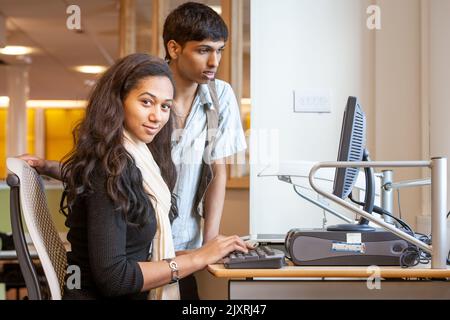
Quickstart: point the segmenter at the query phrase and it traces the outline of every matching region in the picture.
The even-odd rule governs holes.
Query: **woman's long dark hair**
[[[108,69],[98,82],[92,92],[87,106],[85,117],[73,132],[75,144],[74,148],[64,159],[62,167],[62,178],[65,185],[65,193],[67,197],[67,205],[70,210],[78,196],[92,192],[95,181],[100,175],[106,178],[106,192],[119,211],[125,214],[135,212],[138,217],[144,217],[150,205],[149,199],[143,188],[143,179],[140,171],[135,165],[135,161],[127,152],[123,144],[124,114],[124,108],[123,103],[130,91],[137,87],[142,79],[152,76],[160,76],[167,77],[171,82],[175,91],[173,76],[167,64],[161,59],[144,54],[132,54],[121,59]],[[171,158],[171,136],[173,129],[173,119],[171,114],[169,120],[148,146],[161,170],[162,177],[172,193],[176,180],[176,170]],[[172,195],[171,220],[175,218],[177,214],[175,200]]]

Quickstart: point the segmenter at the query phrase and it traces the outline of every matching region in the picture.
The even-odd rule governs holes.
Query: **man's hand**
[[[59,162],[55,161],[46,160],[33,155],[28,154],[24,154],[16,157],[23,160],[27,162],[31,167],[35,168],[40,175],[45,175],[58,180],[61,180],[61,165]]]
[[[36,169],[39,174],[41,174],[45,175],[46,173],[46,160],[44,159],[42,159],[34,155],[26,154],[24,154],[16,157],[25,161],[32,167]]]

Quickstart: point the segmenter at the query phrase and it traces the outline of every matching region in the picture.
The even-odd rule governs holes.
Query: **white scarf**
[[[138,168],[140,169],[143,179],[144,190],[151,195],[150,199],[155,212],[157,223],[157,229],[151,247],[151,261],[159,261],[163,259],[175,257],[175,253],[172,236],[171,226],[169,218],[169,213],[171,206],[171,193],[161,175],[160,169],[153,157],[149,149],[145,143],[135,138],[128,132],[124,129],[124,146],[127,151],[134,159]],[[154,300],[179,300],[180,298],[178,283],[170,284],[151,290],[149,295],[149,299]]]

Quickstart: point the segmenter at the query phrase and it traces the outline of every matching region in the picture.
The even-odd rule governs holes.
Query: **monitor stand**
[[[365,197],[364,206],[363,210],[372,215],[374,205],[375,195],[375,183],[374,170],[370,167],[364,168],[366,185],[365,192],[366,190]],[[339,231],[362,232],[372,232],[376,229],[368,225],[369,221],[362,216],[357,224],[343,224],[330,226],[326,229],[329,231]],[[368,149],[365,149],[363,155],[363,161],[370,161]]]

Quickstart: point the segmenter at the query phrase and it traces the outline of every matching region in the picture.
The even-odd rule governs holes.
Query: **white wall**
[[[450,128],[448,124],[450,117],[450,92],[447,87],[450,82],[450,39],[447,34],[450,29],[450,0],[378,0],[382,14],[382,29],[375,34],[375,124],[375,154],[377,160],[417,160],[440,156],[450,157]],[[425,216],[430,216],[430,188],[401,189],[401,205],[404,219],[420,231],[426,232],[430,228],[429,221]],[[409,170],[396,170],[395,179],[399,180],[430,176],[430,170],[407,169]],[[450,190],[448,190],[448,196],[450,200]]]
[[[358,0],[337,1],[331,0],[286,0],[282,1],[252,1],[251,12],[251,46],[252,50],[251,73],[252,121],[251,158],[250,227],[251,233],[283,233],[294,227],[320,227],[322,223],[322,212],[296,196],[288,184],[280,182],[275,178],[260,178],[256,176],[264,167],[264,163],[255,163],[262,147],[268,147],[268,138],[261,138],[260,131],[275,129],[278,135],[279,144],[269,151],[273,161],[313,160],[324,161],[336,159],[343,112],[348,96],[355,95],[359,97],[368,116],[372,115],[373,97],[373,60],[371,36],[366,26],[366,14],[367,2]],[[330,89],[333,93],[332,112],[327,114],[293,113],[293,90],[316,88]],[[277,135],[271,134],[273,140]]]
[[[257,174],[265,167],[254,163],[263,146],[269,145],[269,138],[263,139],[257,134],[264,129],[273,129],[280,143],[269,150],[273,161],[313,160],[318,161],[335,160],[337,151],[343,109],[348,95],[358,95],[366,113],[368,124],[368,146],[373,160],[425,160],[433,156],[450,156],[450,125],[450,91],[448,85],[450,78],[450,39],[447,34],[450,29],[450,0],[384,0],[362,1],[305,0],[257,1],[252,1],[252,58],[251,81],[252,115],[250,221],[251,233],[284,232],[293,227],[320,227],[322,223],[322,212],[296,196],[288,184],[280,182],[275,178],[258,178]],[[293,113],[292,91],[305,88],[319,88],[330,89],[334,92],[331,114]],[[414,227],[419,216],[430,214],[429,187],[400,190],[402,218]],[[393,175],[396,181],[430,177],[429,169],[397,169]],[[381,30],[368,30],[366,9],[372,3],[381,8]],[[397,198],[394,213],[398,213]]]

